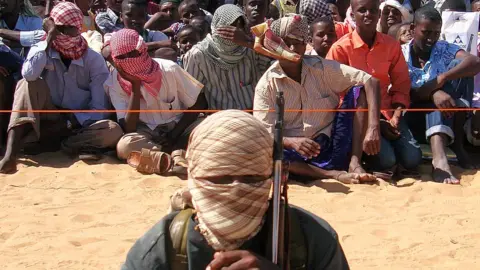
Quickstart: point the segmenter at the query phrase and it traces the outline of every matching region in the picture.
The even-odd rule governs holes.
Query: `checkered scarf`
[[[146,45],[142,37],[138,33],[137,31],[130,29],[122,29],[112,35],[110,42],[111,53],[114,63],[121,68],[127,73],[136,76],[141,79],[142,85],[152,96],[156,97],[162,85],[162,73],[158,63],[151,58],[148,54]],[[123,90],[129,95],[131,94],[132,86],[130,82],[126,80],[117,73],[117,78]],[[141,54],[137,57],[119,59],[118,56],[126,54],[135,50],[136,50]]]
[[[271,185],[273,141],[264,126],[250,114],[236,110],[226,110],[211,115],[198,126],[191,135],[187,154],[189,177],[189,186],[193,204],[197,212],[200,231],[211,246],[218,251],[235,250],[258,233],[263,225],[268,207],[268,202]],[[259,176],[267,180],[250,183],[235,182],[228,184],[221,184],[206,180],[206,178],[224,176]]]
[[[70,2],[60,2],[51,10],[50,16],[53,20],[56,25],[75,26],[79,31],[78,36],[73,37],[68,35],[62,34],[57,35],[55,39],[52,44],[53,48],[59,52],[64,58],[75,60],[81,58],[84,54],[88,48],[87,42],[80,34],[82,26],[83,20],[83,15],[80,9],[74,4]]]
[[[306,43],[308,38],[308,28],[307,19],[301,15],[291,14],[287,14],[286,17],[273,21],[269,20],[262,24],[252,27],[252,33],[256,36],[254,48],[257,52],[273,58],[281,60],[283,59],[295,62],[298,62],[301,58],[301,56],[291,50],[285,43],[283,39],[288,37],[303,41]]]
[[[243,58],[246,55],[247,49],[234,43],[234,42],[222,38],[216,34],[218,27],[229,26],[239,18],[243,18],[246,23],[245,16],[241,8],[235,5],[230,4],[226,4],[219,7],[215,12],[211,23],[212,34],[207,36],[204,40],[197,44],[198,49],[204,53],[208,58],[214,62],[221,68],[227,70],[236,66]]]
[[[308,26],[318,18],[325,16],[331,16],[331,12],[328,7],[328,6],[324,1],[320,0],[300,0],[299,7],[299,13],[302,15],[307,17],[308,21]]]

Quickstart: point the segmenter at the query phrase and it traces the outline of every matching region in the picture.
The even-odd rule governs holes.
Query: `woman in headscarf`
[[[314,56],[305,55],[308,33],[307,19],[299,15],[293,15],[255,27],[253,31],[257,37],[255,47],[258,52],[264,53],[279,60],[272,65],[261,78],[255,90],[254,115],[272,134],[276,115],[272,111],[275,106],[275,97],[277,92],[283,92],[285,97],[285,108],[302,110],[321,109],[330,110],[338,108],[342,96],[344,96],[341,109],[366,108],[368,98],[369,118],[378,120],[378,105],[373,94],[379,90],[378,81],[368,74],[348,66]],[[378,148],[379,138],[372,135],[366,137],[363,133],[366,118],[363,112],[351,113],[336,113],[328,112],[290,112],[285,113],[284,124],[284,153],[287,160],[291,162],[290,171],[295,174],[318,179],[335,179],[344,183],[357,183],[374,181],[375,177],[365,173],[361,165],[362,143],[366,149]],[[364,86],[365,92],[362,87],[353,86]]]
[[[380,8],[381,14],[380,19],[377,25],[377,31],[382,33],[387,34],[391,26],[398,24],[405,23],[409,23],[413,21],[413,14],[398,1],[396,0],[388,0],[380,4]]]
[[[268,67],[270,59],[257,54],[251,49],[241,46],[236,43],[240,40],[244,40],[246,46],[253,47],[253,43],[247,44],[250,38],[247,36],[246,21],[244,14],[241,8],[235,5],[227,4],[218,8],[214,15],[212,22],[212,34],[207,36],[204,40],[194,46],[184,57],[184,69],[204,85],[204,92],[208,101],[209,109],[253,109],[253,101],[254,89],[260,77]],[[231,39],[225,38],[231,33]]]
[[[269,196],[272,183],[272,169],[273,139],[259,121],[247,113],[235,110],[228,110],[213,114],[198,126],[193,132],[190,138],[187,158],[189,166],[188,185],[191,195],[188,204],[193,206],[195,213],[191,208],[183,211],[170,213],[138,240],[128,253],[123,270],[177,269],[208,269],[212,270],[229,269],[280,269],[268,259],[267,251],[271,242],[267,240],[272,224],[269,214]],[[326,221],[298,207],[288,206],[288,228],[290,251],[286,269],[349,269],[348,263],[334,230]],[[177,248],[177,242],[185,243],[182,248]],[[180,260],[175,255],[185,252]],[[183,261],[181,267],[176,265]]]

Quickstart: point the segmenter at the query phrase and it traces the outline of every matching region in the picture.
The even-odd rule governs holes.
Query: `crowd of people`
[[[414,175],[423,158],[419,143],[429,143],[432,150],[432,173],[436,181],[456,184],[460,182],[451,172],[446,146],[453,150],[461,167],[476,169],[464,147],[466,143],[479,145],[480,116],[477,112],[459,111],[404,112],[406,108],[443,109],[479,107],[479,94],[472,79],[480,70],[480,59],[455,45],[439,39],[442,25],[440,10],[477,10],[478,0],[468,5],[460,1],[431,1],[427,3],[406,0],[354,1],[345,8],[344,1],[284,0],[249,0],[221,3],[199,0],[164,0],[157,2],[142,0],[77,0],[73,2],[54,2],[50,11],[37,2],[10,0],[1,9],[2,26],[0,100],[1,109],[15,111],[0,117],[0,142],[4,156],[0,163],[0,173],[15,172],[17,155],[39,142],[43,147],[55,144],[70,155],[86,160],[100,158],[102,154],[114,150],[119,158],[143,173],[186,172],[188,166],[185,158],[190,132],[209,115],[200,110],[255,109],[254,115],[271,133],[275,118],[273,113],[275,92],[285,92],[287,109],[304,111],[286,113],[284,148],[292,175],[316,179],[333,178],[345,183],[356,183]],[[356,112],[330,112],[336,108],[360,110]],[[104,111],[116,109],[116,116]],[[307,110],[327,110],[313,113]],[[49,114],[37,111],[50,110]]]
[[[248,268],[274,267],[260,256],[266,234],[263,224],[267,212],[272,168],[272,137],[276,117],[274,112],[277,92],[284,92],[286,112],[284,122],[284,155],[291,175],[306,179],[335,179],[347,185],[414,175],[422,161],[421,143],[429,144],[432,151],[432,176],[435,181],[448,184],[460,184],[451,169],[446,147],[452,149],[460,166],[467,169],[479,168],[465,149],[466,144],[480,146],[480,93],[473,80],[480,71],[480,58],[441,38],[442,11],[480,11],[480,1],[349,0],[209,0],[83,0],[46,2],[23,0],[5,0],[0,7],[0,109],[13,111],[0,116],[1,173],[14,173],[17,168],[17,157],[23,151],[58,147],[69,155],[84,160],[96,160],[110,152],[144,174],[188,173],[190,190],[180,195],[197,210],[196,222],[204,238],[195,237],[197,230],[190,226],[189,263],[217,269],[236,263]],[[296,207],[290,215],[301,221],[301,231],[310,233],[307,242],[309,258],[304,264],[307,269],[347,269],[348,265],[335,233],[324,221]],[[165,228],[177,218],[169,214],[136,244],[129,254],[123,269],[161,269],[173,263],[165,250]],[[404,111],[408,108],[431,109],[427,111]],[[241,246],[255,253],[237,251]],[[253,115],[238,110],[253,110]],[[208,110],[225,111],[212,114]]]

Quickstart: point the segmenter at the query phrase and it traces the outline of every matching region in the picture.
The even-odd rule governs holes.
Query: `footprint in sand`
[[[160,184],[159,178],[151,177],[150,177],[141,181],[138,185],[139,187],[144,188],[157,188],[159,187],[161,183]]]
[[[89,244],[98,242],[105,241],[105,239],[97,238],[86,238],[84,239],[71,240],[67,242],[71,243],[70,244],[77,247],[82,246]]]
[[[85,223],[91,222],[95,219],[91,216],[89,215],[80,215],[82,214],[74,216],[71,220],[74,222]]]

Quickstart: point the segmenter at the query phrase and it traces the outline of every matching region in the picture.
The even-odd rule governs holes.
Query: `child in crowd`
[[[337,7],[334,3],[330,3],[329,2],[328,7],[332,15],[333,20],[336,22],[341,22],[342,20],[341,15],[340,17],[339,11]]]
[[[211,23],[211,19],[200,9],[197,0],[186,0],[181,2],[178,8],[178,12],[180,17],[180,21],[174,23],[170,27],[163,31],[166,34],[170,36],[175,37],[182,28],[186,25],[190,24],[191,19],[195,17],[199,17],[203,16],[208,23]]]
[[[190,25],[195,27],[199,29],[200,31],[200,40],[203,40],[210,32],[211,34],[211,29],[210,25],[204,16],[199,16],[192,18],[190,21]]]
[[[171,47],[175,45],[171,42],[166,35],[159,31],[154,31],[145,29],[144,27],[147,17],[147,2],[143,0],[124,0],[122,3],[122,11],[121,16],[126,29],[132,29],[136,30],[146,43],[149,54],[153,57],[157,57],[162,58],[165,54],[161,51],[157,52],[158,49],[165,47]],[[109,56],[109,43],[112,34],[105,34],[105,45],[103,49],[104,53],[103,54]]]
[[[195,45],[199,42],[201,41],[201,30],[193,26],[189,25],[186,25],[182,30],[181,29],[177,35],[177,41],[179,45],[180,52],[180,56],[178,58],[177,63],[181,66],[183,67],[183,56]]]
[[[398,24],[391,26],[388,32],[388,35],[394,38],[402,44],[402,45],[410,42],[413,38],[411,34],[411,23],[405,23],[401,24]]]
[[[438,40],[441,32],[442,20],[440,13],[430,5],[417,10],[415,14],[413,33],[413,40],[409,43],[402,46],[404,56],[407,62],[411,80],[412,108],[421,108],[449,109],[470,107],[471,98],[473,89],[472,77],[480,72],[480,59],[464,51],[457,45]],[[413,131],[420,130],[420,137],[426,137],[432,149],[433,158],[432,165],[432,175],[435,181],[450,184],[459,184],[460,182],[452,173],[444,148],[448,145],[455,152],[459,165],[468,169],[473,169],[477,167],[471,162],[469,155],[464,148],[464,125],[466,121],[466,111],[453,112],[447,111],[434,111],[426,113],[410,112],[406,114]],[[418,119],[425,119],[425,126],[417,127],[423,123]]]
[[[328,52],[334,43],[337,39],[334,23],[332,19],[328,17],[321,17],[316,20],[310,25],[310,34],[312,42],[313,48],[309,53],[311,55],[318,55],[323,58],[325,58]]]

